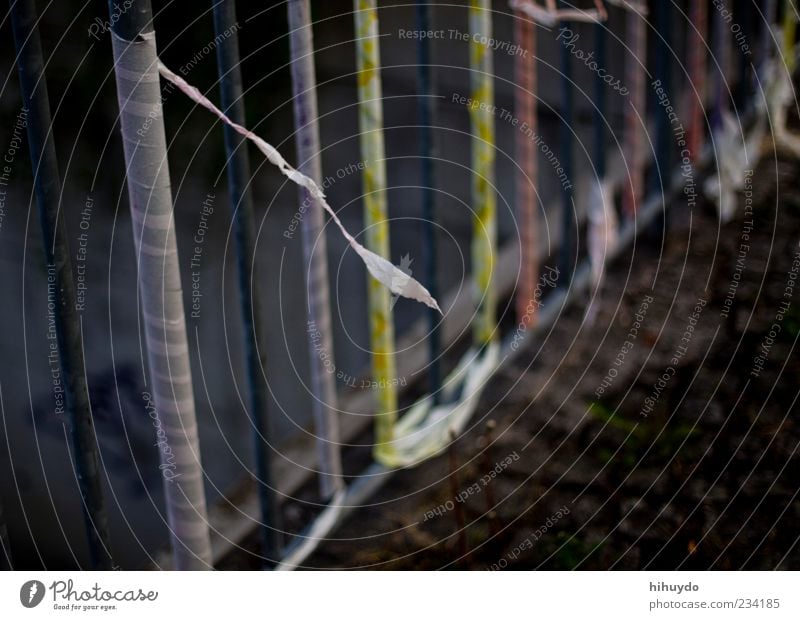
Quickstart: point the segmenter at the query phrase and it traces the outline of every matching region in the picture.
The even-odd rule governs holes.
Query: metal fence
[[[777,2],[638,2],[619,0],[577,6],[567,2],[472,0],[462,8],[469,13],[468,32],[461,34],[470,72],[471,92],[453,96],[469,116],[472,232],[468,296],[448,290],[438,281],[438,163],[449,147],[437,139],[437,75],[448,68],[437,63],[435,41],[448,27],[436,19],[437,3],[418,4],[408,37],[414,41],[417,88],[418,196],[423,211],[417,227],[425,249],[420,276],[412,277],[405,265],[390,266],[389,200],[383,127],[379,8],[376,0],[353,0],[364,228],[363,245],[348,234],[324,196],[312,17],[310,0],[287,1],[296,155],[294,166],[247,124],[234,1],[220,0],[212,4],[219,89],[202,93],[160,61],[150,0],[110,1],[109,20],[137,270],[138,297],[150,378],[143,414],[152,418],[163,481],[172,556],[155,556],[159,567],[207,570],[248,533],[260,529],[265,568],[294,568],[351,512],[399,468],[414,466],[442,452],[467,426],[485,384],[571,302],[583,303],[591,323],[607,263],[622,251],[678,197],[691,202],[696,194],[693,171],[715,160],[712,146],[729,130],[726,121],[734,108],[755,124],[767,111],[756,96],[764,84],[785,84],[791,75],[796,11],[793,0],[783,3],[780,29]],[[179,257],[188,251],[177,245],[161,84],[180,91],[223,123],[247,392],[244,398],[250,421],[255,481],[236,518],[217,518],[207,506],[194,400],[201,397],[191,371]],[[78,481],[92,568],[111,569],[114,563],[82,343],[83,332],[93,327],[79,319],[75,243],[67,234],[39,28],[33,0],[9,0],[48,282],[48,297],[65,412],[69,415],[75,475]],[[318,478],[318,512],[304,531],[289,535],[282,524],[282,498],[274,466],[263,334],[277,324],[261,307],[266,292],[254,268],[257,233],[248,143],[259,148],[258,174],[281,174],[297,186],[304,264],[293,271],[304,291],[314,443],[311,467],[298,475]],[[337,395],[326,235],[342,233],[365,265],[373,390],[368,393],[374,462],[360,474],[344,473],[342,445],[365,428],[365,420],[340,428],[347,404]],[[504,245],[498,243],[495,124],[510,123],[516,131],[514,167],[516,236]],[[560,131],[554,149],[539,134],[539,46],[557,49],[562,92],[555,112]],[[398,365],[393,306],[404,295],[428,305],[416,327],[426,346]],[[589,172],[575,171],[575,97],[591,100],[592,139]],[[499,109],[494,100],[495,61],[514,62],[514,109]],[[740,170],[719,164],[715,197],[722,218],[729,216]],[[551,202],[559,202],[560,232],[553,245],[543,245],[541,224]],[[407,407],[399,406],[409,369],[423,375],[426,394]],[[560,181],[559,197],[544,196],[539,190],[544,167]],[[612,39],[626,47],[624,67],[611,65],[606,48]],[[493,21],[513,20],[513,41],[493,37]],[[591,73],[591,92],[581,91],[573,75],[576,66]],[[14,565],[0,515],[0,537],[9,567]],[[444,360],[454,342],[465,351],[451,364]],[[592,23],[591,37],[576,35],[578,22]],[[557,244],[557,267],[541,267]],[[621,134],[607,119],[623,116]],[[750,39],[759,42],[744,54],[740,46]],[[327,218],[333,218],[340,228],[328,233]]]

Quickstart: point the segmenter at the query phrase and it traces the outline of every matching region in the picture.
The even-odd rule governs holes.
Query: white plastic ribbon
[[[550,27],[554,26],[561,21],[592,22],[604,22],[607,18],[607,13],[602,0],[595,0],[595,9],[589,9],[585,10],[576,8],[557,9],[554,2],[549,1],[545,7],[538,5],[534,0],[509,0],[509,5],[511,9],[525,14],[537,23]]]
[[[595,179],[591,185],[588,200],[588,226],[587,237],[588,255],[591,267],[590,304],[586,309],[585,318],[587,325],[591,326],[595,320],[602,290],[607,261],[614,253],[618,244],[618,234],[619,226],[613,199],[613,184],[607,179]]]
[[[395,425],[395,437],[390,443],[376,446],[375,459],[386,467],[406,467],[413,466],[442,452],[452,440],[452,436],[460,436],[474,412],[484,387],[500,363],[500,348],[497,342],[492,342],[482,349],[472,348],[466,352],[458,365],[445,380],[441,393],[444,403],[434,407],[430,395],[419,401]]]
[[[196,88],[174,73],[159,60],[158,67],[160,75],[176,86],[191,99],[214,114],[240,134],[252,141],[271,163],[279,169],[281,173],[298,185],[307,189],[312,197],[327,211],[353,249],[360,257],[373,277],[390,290],[394,294],[418,301],[430,307],[442,312],[437,302],[423,285],[386,259],[372,252],[356,241],[345,228],[334,211],[326,201],[324,193],[314,180],[292,167],[283,157],[278,150],[253,132],[231,120]]]

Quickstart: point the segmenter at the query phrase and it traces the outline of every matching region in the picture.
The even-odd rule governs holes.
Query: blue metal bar
[[[239,298],[242,317],[249,397],[249,413],[253,429],[253,444],[261,520],[260,526],[264,560],[269,565],[276,563],[280,548],[280,534],[277,528],[278,516],[270,461],[271,453],[266,442],[269,436],[268,409],[269,396],[263,374],[266,347],[263,337],[263,329],[258,329],[262,317],[256,277],[254,273],[255,258],[255,231],[253,201],[248,186],[251,178],[246,139],[225,123],[224,139],[228,162],[227,170],[229,195],[232,208],[236,249]],[[245,113],[234,0],[218,0],[213,3],[213,19],[216,39],[220,41],[216,49],[221,102],[221,109],[236,123],[245,125]]]
[[[2,508],[0,504],[0,570],[13,570],[13,563],[8,532]]]
[[[715,10],[713,14],[711,31],[712,37],[712,58],[714,59],[713,82],[714,87],[712,100],[713,104],[711,116],[711,131],[716,132],[722,124],[722,114],[726,104],[726,73],[728,62],[729,40],[729,30],[720,10]],[[722,6],[726,5],[725,0],[720,0]]]
[[[98,449],[87,386],[81,329],[77,311],[70,250],[65,228],[61,200],[61,184],[55,147],[41,45],[33,0],[10,0],[11,17],[21,87],[27,119],[27,130],[34,181],[47,265],[54,272],[55,316],[59,359],[63,376],[66,409],[70,420],[74,463],[80,491],[90,554],[90,564],[93,569],[107,570],[112,568],[107,517],[100,479]]]
[[[574,102],[571,61],[573,57],[568,46],[562,44],[561,51],[562,122],[560,126],[560,145],[561,163],[567,179],[572,180],[573,156],[573,132]],[[574,271],[573,251],[575,231],[573,193],[572,188],[563,188],[562,195],[561,228],[562,232],[561,246],[559,252],[560,286],[570,287]],[[570,29],[571,23],[563,20],[562,27]]]

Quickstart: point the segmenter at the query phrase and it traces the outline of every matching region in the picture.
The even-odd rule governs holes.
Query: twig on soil
[[[490,536],[493,537],[499,533],[497,514],[495,510],[496,502],[492,483],[490,477],[490,481],[486,486],[485,496],[486,508],[486,514],[488,522]],[[492,471],[493,467],[491,456],[492,433],[496,426],[495,420],[489,420],[486,424],[481,440],[483,450],[482,455],[482,467],[487,474]]]
[[[455,436],[451,433],[448,448],[448,461],[449,471],[448,480],[452,497],[457,497],[459,493],[458,468],[458,461],[455,447],[456,441]],[[458,547],[461,558],[466,558],[468,549],[466,536],[464,511],[460,502],[455,501],[453,513],[456,521]]]

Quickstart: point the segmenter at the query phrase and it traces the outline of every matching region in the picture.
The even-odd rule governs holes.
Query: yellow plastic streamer
[[[360,139],[362,156],[365,166],[362,178],[364,198],[364,218],[366,247],[381,256],[390,256],[385,159],[382,110],[382,92],[380,75],[379,26],[375,0],[355,0],[355,20]],[[394,352],[395,341],[389,292],[373,279],[368,278],[368,304],[373,379],[376,383],[377,407],[375,421],[375,440],[376,452],[392,440],[397,414],[396,367]]]
[[[472,268],[476,291],[476,315],[473,326],[473,340],[478,347],[491,343],[495,333],[496,297],[492,281],[494,266],[497,230],[496,215],[496,198],[494,190],[495,138],[494,117],[492,111],[494,106],[493,68],[492,49],[482,41],[491,41],[491,4],[489,0],[470,0],[469,13],[470,43],[471,91],[472,101],[481,103],[470,108],[472,136],[472,198],[474,211],[472,241]]]

